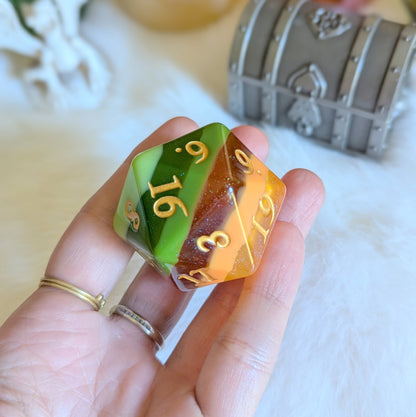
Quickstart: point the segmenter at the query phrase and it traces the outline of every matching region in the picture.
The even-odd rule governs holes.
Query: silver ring
[[[156,329],[144,318],[134,311],[123,305],[119,304],[114,306],[111,310],[110,314],[117,314],[127,319],[141,329],[145,334],[151,338],[156,345],[158,349],[162,347],[164,342],[163,337],[160,332]]]

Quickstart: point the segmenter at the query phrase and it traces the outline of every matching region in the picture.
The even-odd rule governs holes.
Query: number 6
[[[188,216],[188,211],[185,205],[182,200],[177,197],[173,196],[167,196],[159,198],[153,205],[153,210],[156,215],[161,218],[168,218],[174,215],[176,211],[176,206],[180,207],[187,218]],[[160,207],[165,204],[169,206],[169,210],[161,210]]]

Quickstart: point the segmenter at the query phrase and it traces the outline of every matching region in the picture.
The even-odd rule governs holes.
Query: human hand
[[[55,416],[167,417],[182,416],[242,417],[253,415],[272,372],[302,271],[305,238],[323,202],[324,190],[321,181],[308,170],[294,170],[282,177],[287,187],[287,195],[260,267],[252,277],[220,284],[213,291],[164,366],[156,359],[153,341],[134,324],[117,315],[106,317],[72,294],[55,288],[41,287],[0,327],[0,416]],[[123,272],[134,251],[113,232],[112,221],[131,158],[145,149],[183,135],[198,128],[190,119],[178,118],[167,122],[137,147],[131,155],[107,182],[85,205],[70,225],[51,256],[45,276],[55,277],[72,284],[92,294],[108,295]],[[142,315],[166,337],[183,312],[192,293],[181,293],[170,279],[161,276],[150,266],[144,265],[120,302]],[[267,138],[254,127],[245,126],[233,129],[237,136],[261,158],[265,159],[268,149]]]

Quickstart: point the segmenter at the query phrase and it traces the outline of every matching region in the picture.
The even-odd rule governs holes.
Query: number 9
[[[235,155],[239,163],[245,167],[246,168],[243,172],[248,175],[253,174],[254,170],[253,164],[251,160],[247,155],[246,153],[239,149],[238,149],[236,150],[235,151]]]
[[[272,213],[272,217],[271,222],[273,222],[275,217],[275,210],[272,198],[267,194],[264,194],[260,200],[259,204],[260,210],[263,214],[263,215],[267,217]]]
[[[192,141],[188,143],[187,143],[185,147],[186,151],[191,155],[193,156],[197,156],[201,155],[201,158],[196,161],[195,164],[198,164],[206,160],[209,154],[209,150],[205,144],[199,141]],[[197,146],[197,149],[192,148]]]

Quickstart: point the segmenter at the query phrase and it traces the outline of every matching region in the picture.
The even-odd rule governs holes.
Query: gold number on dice
[[[125,208],[125,212],[126,216],[131,223],[132,227],[137,231],[139,229],[140,223],[140,218],[138,214],[134,209],[133,203],[130,200],[126,202]]]
[[[153,205],[153,210],[156,215],[161,218],[168,218],[174,215],[176,211],[176,206],[182,209],[185,216],[188,217],[188,211],[185,205],[182,200],[177,197],[173,196],[167,196],[159,198]],[[169,207],[167,210],[161,210],[161,206],[166,205]]]
[[[163,192],[170,191],[176,189],[182,189],[183,187],[180,181],[176,176],[177,175],[173,175],[173,182],[154,187],[149,181],[148,184],[149,188],[152,198],[155,198],[157,194],[159,194]]]
[[[191,141],[186,144],[185,148],[188,153],[193,156],[201,156],[201,158],[196,161],[195,164],[197,164],[201,163],[206,160],[209,154],[209,150],[205,144],[199,141]]]
[[[205,270],[204,268],[200,268],[202,269],[193,270],[189,272],[189,275],[183,274],[179,276],[178,277],[179,281],[184,279],[194,283],[196,287],[197,287],[201,286],[205,284],[209,284],[216,281],[216,280],[209,275]],[[202,278],[196,278],[195,276],[196,274],[200,274]]]
[[[235,155],[239,163],[245,168],[243,172],[248,175],[253,174],[254,170],[253,162],[251,160],[247,154],[243,151],[239,149],[235,150]]]
[[[268,228],[264,227],[257,221],[256,216],[253,216],[252,223],[258,232],[262,234],[265,243],[270,231],[270,230],[275,218],[275,209],[272,198],[268,194],[264,194],[259,202],[259,210],[263,217],[268,218]]]
[[[197,240],[197,246],[199,250],[206,253],[211,250],[205,245],[210,244],[217,247],[224,248],[230,245],[230,239],[229,235],[222,231],[215,231],[209,236],[200,236]]]
[[[153,206],[153,210],[156,216],[163,218],[168,218],[174,215],[176,211],[176,205],[182,210],[186,217],[188,217],[188,211],[186,206],[183,201],[179,198],[175,196],[164,196],[155,201]],[[149,181],[148,185],[152,198],[156,198],[157,195],[163,192],[170,191],[177,189],[182,189],[183,187],[179,179],[173,174],[173,182],[165,184],[158,186],[153,186]],[[162,206],[166,205],[168,208],[162,210]]]

